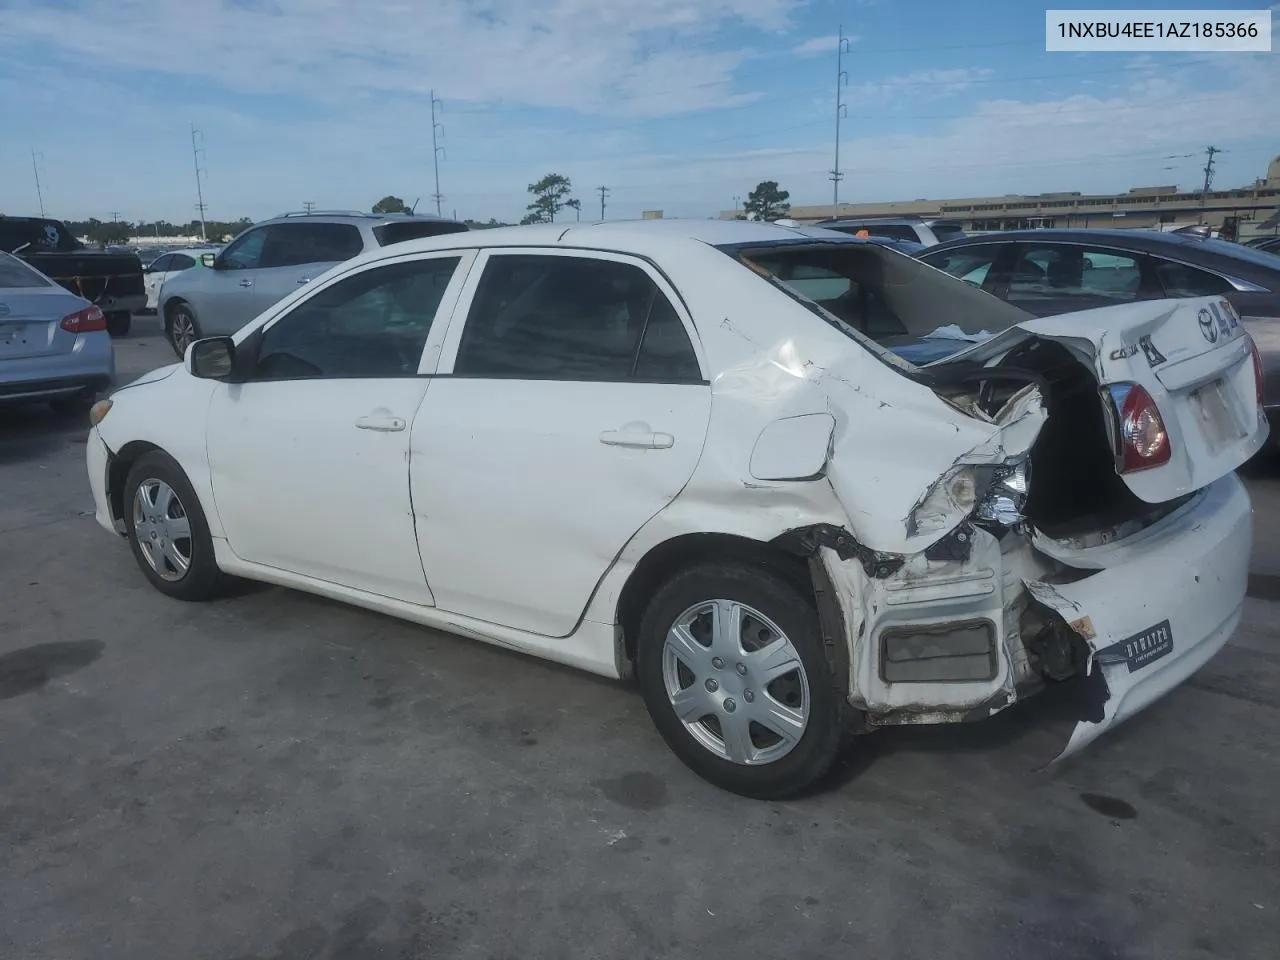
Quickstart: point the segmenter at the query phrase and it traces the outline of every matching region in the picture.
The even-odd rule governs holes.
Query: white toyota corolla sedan
[[[1142,300],[1039,320],[885,246],[822,230],[743,222],[659,221],[495,229],[406,242],[347,261],[273,306],[234,335],[194,342],[181,363],[153,372],[94,407],[87,459],[99,523],[127,539],[142,572],[160,592],[186,601],[213,598],[229,576],[295,587],[614,678],[636,676],[652,719],[677,756],[712,783],[752,797],[784,798],[819,781],[850,734],[892,724],[945,723],[986,717],[1045,687],[1069,685],[1076,723],[1069,753],[1185,680],[1227,642],[1241,615],[1251,543],[1251,502],[1234,472],[1266,439],[1256,350],[1224,299]]]

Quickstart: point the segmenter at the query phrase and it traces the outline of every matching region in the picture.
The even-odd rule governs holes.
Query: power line
[[[605,220],[606,200],[606,195],[611,192],[609,187],[602,185],[596,188],[600,195],[601,222]]]
[[[843,175],[840,170],[840,148],[841,120],[847,112],[842,99],[843,89],[848,84],[848,74],[843,68],[843,56],[848,48],[848,41],[844,34],[842,24],[838,29],[835,113],[834,161],[830,176],[833,186],[833,217],[839,217],[839,185]]]
[[[441,106],[439,112],[443,113],[443,103],[434,94],[433,88],[430,95],[432,129],[433,161],[435,188],[434,197],[437,209],[437,215],[442,217],[442,195],[440,190],[439,169],[439,159],[443,146],[439,145],[437,139],[437,133],[444,134],[443,125],[437,118],[437,105]]]

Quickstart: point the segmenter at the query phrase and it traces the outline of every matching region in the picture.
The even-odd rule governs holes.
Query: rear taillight
[[[1116,427],[1116,452],[1118,473],[1127,473],[1160,465],[1170,460],[1171,450],[1168,432],[1154,400],[1141,385],[1122,383],[1109,385],[1107,389],[1113,405]]]
[[[1256,399],[1260,408],[1264,402],[1264,378],[1262,360],[1258,349],[1252,337],[1246,334],[1251,354],[1255,383]]]
[[[106,321],[104,313],[98,306],[91,306],[84,309],[68,315],[61,320],[60,325],[62,329],[75,334],[103,331],[107,329]]]

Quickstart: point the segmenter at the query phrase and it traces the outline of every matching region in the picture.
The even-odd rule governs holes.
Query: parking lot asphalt
[[[1245,468],[1256,509],[1254,575],[1241,629],[1226,649],[1189,682],[1078,757],[1046,770],[1038,767],[1054,746],[1045,705],[1031,701],[979,725],[885,731],[858,741],[825,791],[796,803],[757,803],[720,792],[689,774],[658,739],[635,689],[281,588],[250,588],[210,605],[179,604],[148,587],[125,546],[95,525],[83,463],[86,425],[35,406],[0,411],[0,956],[17,960],[84,958],[259,960],[402,958],[894,957],[1001,958],[1274,958],[1280,921],[1280,620],[1280,463],[1271,458]],[[121,382],[173,359],[150,318],[116,345]]]

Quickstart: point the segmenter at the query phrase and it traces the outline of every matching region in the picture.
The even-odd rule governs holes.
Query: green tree
[[[410,210],[401,198],[391,195],[387,195],[375,203],[372,208],[372,212],[376,214],[404,213]]]
[[[772,221],[785,216],[790,211],[789,192],[779,189],[778,181],[764,181],[759,183],[755,189],[750,192],[744,205],[744,211],[748,219]]]
[[[535,198],[527,207],[528,212],[521,222],[521,224],[554,222],[557,213],[571,202],[571,183],[568,177],[555,173],[550,173],[538,181],[529,185],[527,190]]]

